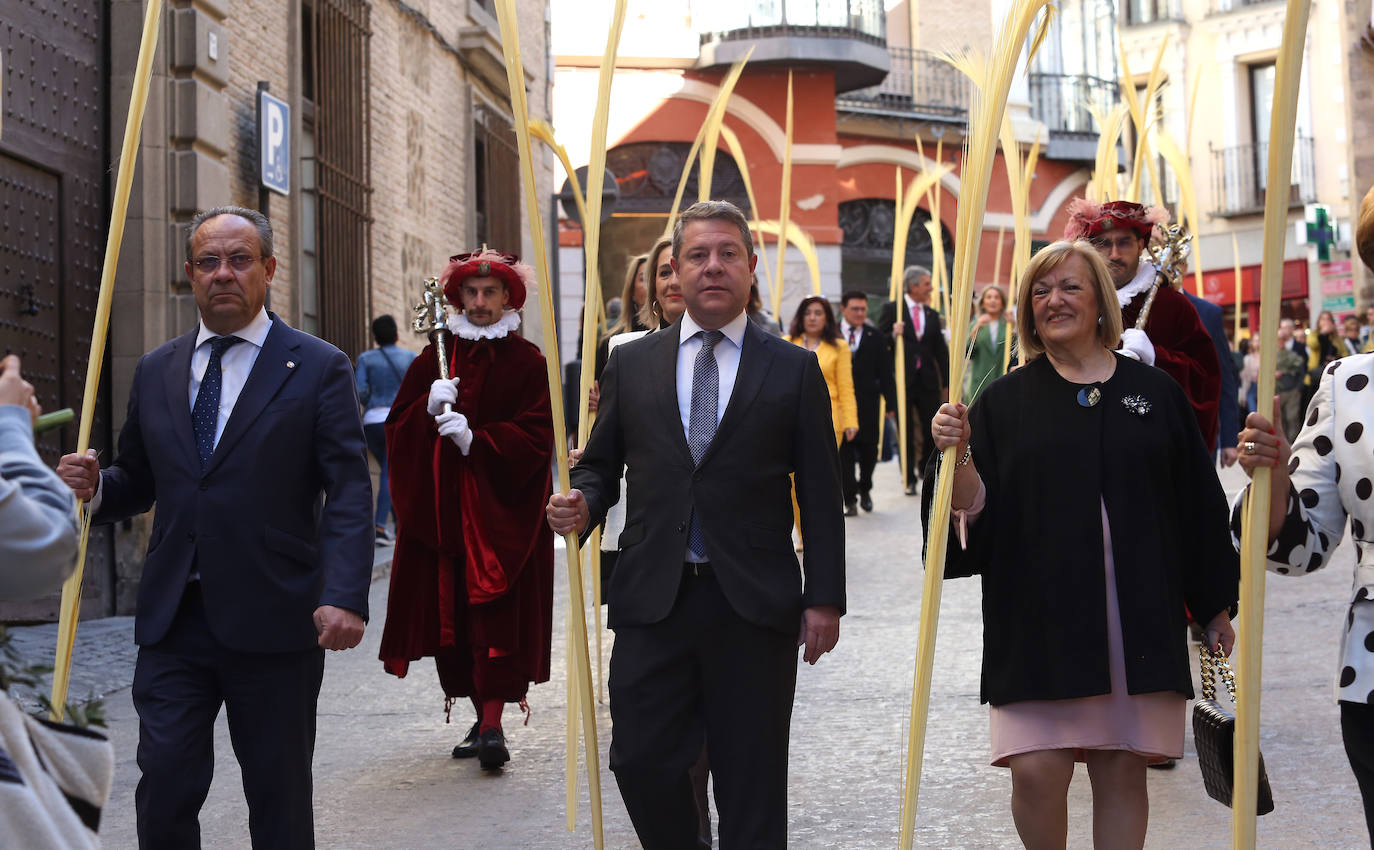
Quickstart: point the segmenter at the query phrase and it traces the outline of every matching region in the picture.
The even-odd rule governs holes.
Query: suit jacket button
[[[693,481],[698,482],[702,480],[702,474],[699,472],[695,472],[693,475]]]
[[[189,531],[187,534],[187,540],[193,542],[196,537],[196,533],[193,531]]]
[[[681,522],[677,528],[678,533],[684,533],[686,530],[686,522]]]
[[[208,491],[208,482],[202,480],[199,485],[199,489],[202,491]]]

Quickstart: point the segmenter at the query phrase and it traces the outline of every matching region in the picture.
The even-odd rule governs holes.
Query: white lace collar
[[[448,320],[448,327],[451,332],[460,338],[473,341],[483,339],[502,339],[519,327],[521,321],[518,312],[511,310],[507,310],[500,319],[490,325],[480,326],[472,324],[463,313],[458,313],[451,315]]]
[[[1136,276],[1125,286],[1117,290],[1117,294],[1121,309],[1126,309],[1136,296],[1148,290],[1153,283],[1157,274],[1156,268],[1148,261],[1142,258]]]

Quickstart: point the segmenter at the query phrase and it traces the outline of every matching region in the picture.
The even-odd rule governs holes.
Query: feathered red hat
[[[1148,242],[1152,238],[1155,226],[1169,224],[1169,213],[1163,207],[1148,207],[1128,201],[1113,201],[1099,204],[1082,197],[1070,202],[1069,209],[1070,217],[1064,233],[1065,239],[1091,239],[1105,232],[1118,229],[1129,229]]]
[[[475,277],[495,277],[505,284],[508,294],[507,308],[514,310],[520,310],[526,299],[528,290],[533,288],[533,272],[529,266],[520,262],[518,256],[486,249],[482,251],[463,253],[450,257],[450,262],[439,279],[446,297],[454,306],[461,308],[461,286],[465,280]]]

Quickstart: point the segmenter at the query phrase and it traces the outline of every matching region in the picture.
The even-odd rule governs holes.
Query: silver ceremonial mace
[[[436,277],[426,278],[421,301],[414,306],[415,317],[412,327],[418,333],[424,333],[434,347],[440,380],[447,380],[451,378],[447,356],[447,352],[451,335],[447,325],[447,310],[445,306],[445,297]],[[450,412],[453,406],[445,402],[443,412]]]

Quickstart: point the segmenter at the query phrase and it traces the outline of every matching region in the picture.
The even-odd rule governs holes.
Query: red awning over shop
[[[1221,306],[1234,305],[1236,298],[1235,269],[1227,268],[1203,272],[1204,299]],[[1308,265],[1305,259],[1284,261],[1281,299],[1308,298]],[[1257,264],[1241,267],[1241,296],[1243,303],[1258,303],[1259,299],[1261,266]],[[1193,281],[1185,278],[1183,286],[1192,291]]]

